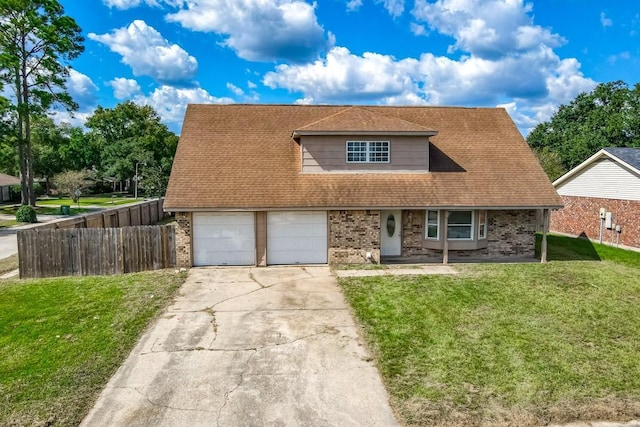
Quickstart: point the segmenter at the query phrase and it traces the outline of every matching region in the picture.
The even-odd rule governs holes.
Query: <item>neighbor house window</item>
[[[471,240],[473,237],[473,211],[450,211],[449,213],[447,227],[447,238],[453,240]]]
[[[389,163],[389,141],[347,141],[347,151],[346,155],[348,163]]]
[[[486,239],[487,235],[487,212],[486,210],[484,211],[479,211],[478,214],[478,239]]]
[[[427,210],[426,227],[426,238],[430,239],[439,240],[439,211],[435,210]]]

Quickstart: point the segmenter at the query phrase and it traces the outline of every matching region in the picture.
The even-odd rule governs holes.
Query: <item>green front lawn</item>
[[[134,203],[143,200],[141,199],[137,200],[133,198],[105,196],[89,196],[80,198],[80,206],[86,205],[94,206],[107,207]],[[62,205],[77,206],[79,204],[68,198],[47,198],[37,200],[37,205],[42,206],[58,206]]]
[[[549,236],[549,263],[457,265],[461,274],[448,276],[420,276],[378,277],[340,279],[340,283],[365,331],[365,336],[378,363],[394,407],[405,425],[442,426],[502,425],[529,426],[593,419],[627,420],[640,417],[640,253],[624,251],[565,237]]]
[[[42,215],[61,215],[60,206],[42,206],[38,201],[39,205],[35,208],[37,216]],[[15,215],[17,210],[21,205],[9,205],[7,206],[2,206],[0,209],[0,213],[10,215]],[[83,207],[79,208],[72,206],[70,209],[70,215],[91,212],[93,209]],[[11,220],[7,221],[7,226],[18,225],[20,224],[16,222],[12,223],[11,224]]]
[[[168,270],[108,277],[63,278],[30,280],[10,280],[0,282],[0,425],[78,425],[106,383],[128,354],[147,325],[172,299],[185,277]]]

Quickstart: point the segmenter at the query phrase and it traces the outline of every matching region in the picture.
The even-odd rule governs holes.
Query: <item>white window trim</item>
[[[488,215],[488,211],[486,210],[479,210],[477,214],[478,216],[478,240],[483,240],[487,239],[487,231]],[[484,223],[480,222],[482,212],[484,212]],[[481,234],[481,230],[483,229],[482,225],[484,225],[484,232],[485,233]]]
[[[368,141],[356,140],[351,140],[345,142],[345,157],[346,163],[359,164],[386,164],[390,163],[391,153],[391,146],[390,141],[366,140]],[[366,161],[357,161],[349,160],[349,143],[366,143]],[[387,161],[372,161],[371,159],[374,152],[371,148],[373,143],[387,143]]]
[[[427,209],[425,215],[425,239],[428,240],[439,241],[440,239],[440,231],[441,227],[440,220],[440,212],[442,211],[435,209]],[[428,236],[429,220],[429,212],[433,212],[432,211],[437,213],[436,232],[436,237],[430,237]]]
[[[450,211],[448,212],[471,212],[470,234],[470,238],[457,238],[449,237],[448,229],[449,225],[449,219],[447,216],[445,225],[447,228],[447,240],[464,241],[472,241],[476,240],[474,232],[475,232],[474,228],[474,224],[478,210],[466,210],[462,210]],[[455,224],[452,226],[468,226],[468,224]]]

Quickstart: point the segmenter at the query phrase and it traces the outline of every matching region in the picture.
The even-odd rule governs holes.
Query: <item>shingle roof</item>
[[[16,185],[20,184],[20,179],[16,177],[7,174],[1,173],[0,174],[0,186],[7,186]]]
[[[352,106],[353,107],[347,107],[336,113],[324,118],[296,129],[296,134],[310,134],[316,132],[328,132],[332,133],[341,132],[359,133],[361,134],[369,132],[404,133],[414,133],[435,134],[436,132],[421,125],[400,119],[396,117],[389,117],[375,112],[365,108]]]
[[[608,148],[604,148],[604,152],[605,151],[616,157],[631,166],[640,171],[640,148],[614,148],[610,147]]]
[[[364,117],[370,113],[384,117],[386,123],[408,122],[420,127],[437,131],[438,135],[430,138],[431,173],[392,173],[304,174],[300,172],[300,147],[292,137],[292,132],[342,112],[349,107],[341,106],[267,105],[188,105],[164,205],[167,210],[228,209],[376,208],[471,207],[560,207],[562,202],[505,109],[438,107],[358,107]],[[363,125],[355,122],[353,129]]]

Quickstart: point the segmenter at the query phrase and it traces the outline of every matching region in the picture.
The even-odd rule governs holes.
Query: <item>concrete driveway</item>
[[[327,266],[313,267],[223,268],[193,268],[175,303],[147,332],[109,383],[82,424],[86,426],[391,426],[397,426],[377,370],[361,340],[346,302]]]

